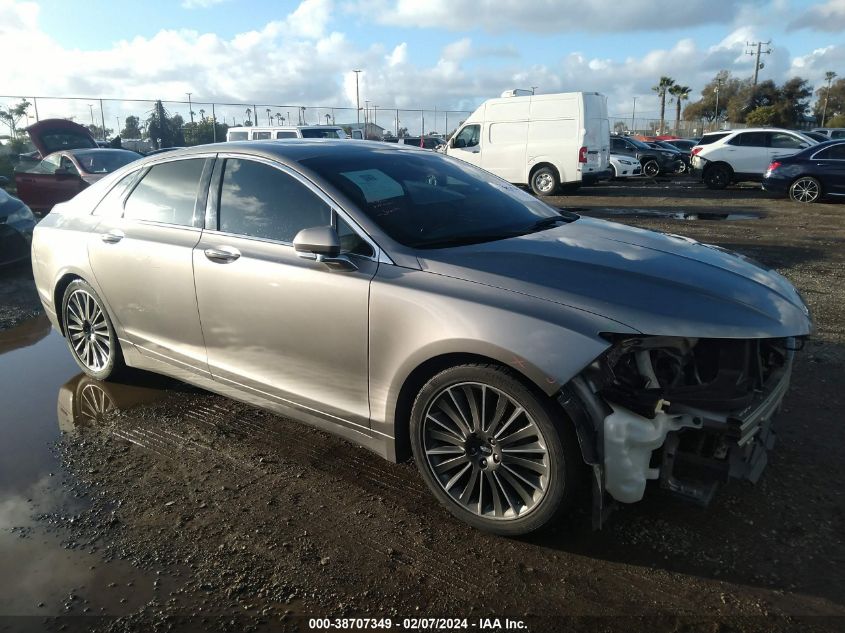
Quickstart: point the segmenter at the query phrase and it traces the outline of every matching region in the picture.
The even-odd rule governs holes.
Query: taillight
[[[781,163],[777,161],[773,161],[769,166],[767,171],[771,173],[781,166]]]
[[[579,151],[579,163],[586,163],[587,161],[587,147],[581,147]]]
[[[691,155],[694,156],[698,154],[703,148],[700,146],[694,146],[691,151]]]

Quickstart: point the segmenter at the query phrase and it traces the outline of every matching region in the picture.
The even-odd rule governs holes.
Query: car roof
[[[388,152],[404,152],[417,154],[414,146],[388,144],[378,141],[351,141],[347,139],[280,139],[276,140],[237,141],[206,144],[172,151],[147,157],[137,163],[165,162],[180,157],[189,157],[195,155],[207,155],[211,153],[236,153],[280,160],[284,162],[300,162],[307,159],[327,155],[347,157],[363,157],[370,154]]]

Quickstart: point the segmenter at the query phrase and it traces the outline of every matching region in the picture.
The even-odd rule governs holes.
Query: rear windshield
[[[101,174],[110,173],[140,158],[141,155],[131,151],[114,149],[104,149],[102,150],[85,150],[74,152],[74,156],[80,166],[85,172],[93,174]]]
[[[346,138],[346,134],[339,128],[313,128],[309,129],[301,129],[302,138],[329,138],[331,139]]]
[[[472,165],[431,152],[400,152],[386,148],[377,152],[350,155],[329,153],[301,161],[303,165],[318,174],[347,196],[373,221],[394,240],[412,248],[437,248],[502,239],[527,232],[540,220],[555,218],[563,222],[578,219],[575,215],[561,213],[525,192]]]
[[[88,137],[70,132],[47,132],[40,135],[42,143],[45,147],[47,154],[62,150],[84,148],[92,148],[97,146],[95,141]]]
[[[729,135],[731,132],[727,132],[723,133],[719,133],[709,134],[705,135],[699,140],[698,145],[705,145],[710,144]]]

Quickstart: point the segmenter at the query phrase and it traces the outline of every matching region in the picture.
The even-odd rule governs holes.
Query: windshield
[[[437,248],[502,239],[549,228],[557,223],[574,221],[579,216],[562,213],[514,186],[484,171],[460,161],[434,153],[398,151],[390,148],[362,154],[328,154],[303,160],[302,164],[328,181],[348,197],[390,237],[400,243],[413,248]]]
[[[140,154],[128,150],[108,149],[102,150],[87,150],[74,152],[74,157],[84,172],[92,174],[101,174],[110,173],[140,158]]]
[[[302,138],[327,138],[331,139],[346,138],[346,135],[341,128],[307,128],[305,129],[301,129]]]

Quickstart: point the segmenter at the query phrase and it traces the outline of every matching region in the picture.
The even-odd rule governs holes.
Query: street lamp
[[[92,125],[93,126],[95,126],[93,111],[93,104],[87,104],[89,108],[91,117]]]
[[[186,94],[188,98],[190,122],[194,123],[193,113],[192,108],[191,97],[192,93],[191,92],[187,92]]]

